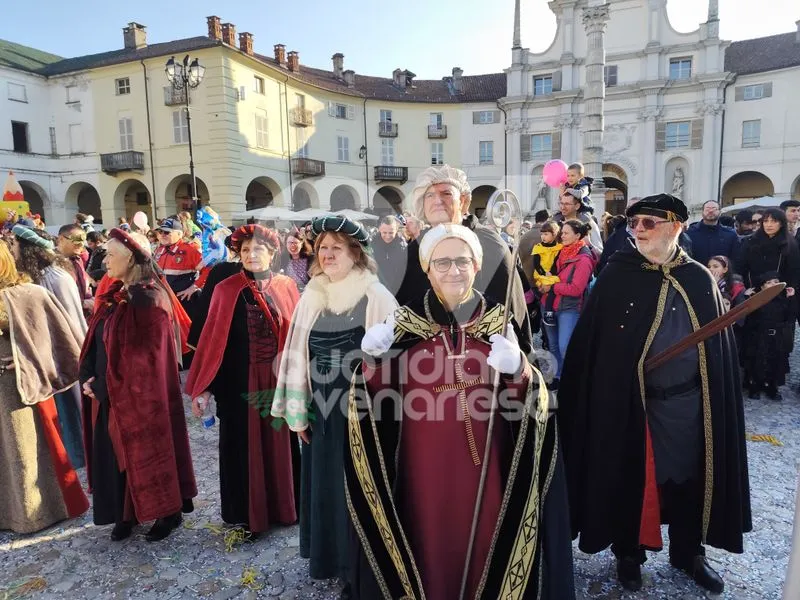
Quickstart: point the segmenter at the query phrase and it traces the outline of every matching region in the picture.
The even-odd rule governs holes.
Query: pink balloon
[[[567,174],[568,166],[563,160],[555,159],[547,162],[543,168],[543,181],[549,186],[553,188],[558,188],[567,181]]]

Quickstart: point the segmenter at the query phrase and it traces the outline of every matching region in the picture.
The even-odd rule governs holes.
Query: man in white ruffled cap
[[[500,303],[504,303],[509,275],[514,277],[511,299],[512,314],[521,331],[520,343],[524,352],[530,351],[530,333],[527,310],[521,278],[511,261],[512,257],[507,245],[495,230],[479,224],[477,218],[468,214],[471,198],[471,189],[465,172],[448,165],[427,168],[419,175],[412,193],[413,212],[418,218],[432,227],[446,223],[463,225],[476,234],[483,250],[483,265],[475,280],[475,289]],[[397,296],[399,304],[403,305],[420,296],[431,287],[430,281],[418,264],[419,244],[428,233],[424,231],[418,239],[409,243],[406,274]]]
[[[486,473],[479,519],[467,573],[465,598],[486,600],[504,597],[508,588],[517,587],[521,598],[545,597],[550,599],[574,597],[571,545],[563,468],[558,458],[555,419],[547,419],[548,395],[541,378],[520,349],[513,324],[503,331],[504,306],[473,287],[486,256],[477,234],[460,224],[444,223],[431,228],[418,244],[421,267],[431,286],[384,323],[372,326],[364,335],[361,348],[367,356],[350,393],[348,443],[345,453],[345,478],[351,515],[357,526],[359,563],[351,566],[354,599],[382,598],[381,589],[398,590],[391,597],[459,598],[467,556],[477,493],[484,468]],[[500,373],[496,419],[490,430],[488,422],[496,372]],[[404,544],[388,543],[387,532],[403,532]],[[516,574],[520,569],[529,574],[521,584]],[[523,558],[513,549],[526,546]],[[480,580],[484,571],[494,574],[485,581]]]

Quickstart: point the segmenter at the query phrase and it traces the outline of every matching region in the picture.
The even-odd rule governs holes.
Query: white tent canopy
[[[241,220],[254,219],[260,221],[281,221],[292,220],[293,216],[298,214],[287,208],[268,206],[266,207],[235,213],[231,216],[235,220]]]
[[[340,211],[332,212],[327,213],[330,215],[336,215],[343,216],[351,220],[356,221],[374,221],[380,219],[377,216],[359,211],[351,209],[345,209]]]
[[[774,207],[778,207],[785,199],[772,197],[773,196],[766,196],[734,204],[726,207],[721,210],[721,213],[728,214],[734,214],[744,209],[748,209],[753,210],[758,208],[762,209]]]

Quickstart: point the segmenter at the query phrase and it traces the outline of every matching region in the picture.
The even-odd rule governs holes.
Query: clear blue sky
[[[110,2],[106,0],[6,0],[0,27],[0,37],[67,57],[103,52],[122,47],[122,28],[131,20],[146,25],[150,43],[207,34],[205,16],[215,14],[236,26],[237,32],[248,31],[254,34],[256,51],[271,56],[273,43],[282,43],[299,52],[302,63],[321,68],[330,68],[332,53],[341,52],[345,55],[345,68],[353,68],[357,73],[389,77],[394,68],[407,68],[422,78],[440,78],[450,73],[453,66],[461,66],[467,75],[500,71],[509,65],[513,18],[513,0],[328,0],[199,0],[193,1],[137,0],[130,2]],[[721,37],[736,40],[795,30],[795,21],[800,18],[799,0],[720,0]],[[555,18],[544,0],[522,0],[523,45],[536,52],[548,48],[555,32]],[[680,31],[691,31],[706,18],[707,0],[668,0],[668,9],[673,26]]]

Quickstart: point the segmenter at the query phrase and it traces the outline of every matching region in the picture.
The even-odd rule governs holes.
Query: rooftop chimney
[[[208,37],[213,40],[222,41],[222,33],[221,22],[220,17],[216,16],[207,16],[208,32]]]
[[[248,55],[253,56],[254,52],[253,47],[253,35],[248,32],[244,32],[239,34],[239,47],[241,51]]]
[[[796,21],[797,30],[796,37],[796,42],[799,43],[800,43],[800,20]]]
[[[297,51],[290,51],[288,54],[288,69],[292,72],[296,73],[300,71],[299,60],[299,55]]]
[[[403,77],[403,73],[401,69],[398,68],[393,71],[393,84],[400,88],[404,87]]]
[[[344,55],[341,53],[337,53],[332,56],[333,68],[333,72],[335,77],[340,80],[343,79],[343,63]]]
[[[230,46],[236,47],[236,38],[235,25],[228,23],[223,23],[222,26],[222,42]]]
[[[417,75],[407,70],[404,70],[402,73],[404,77],[404,85],[407,89],[413,87],[413,78]]]
[[[147,46],[145,26],[134,22],[130,22],[127,27],[123,28],[124,40],[124,49],[141,49]]]
[[[275,44],[274,47],[274,57],[276,62],[281,66],[285,65],[286,61],[285,45],[281,44]]]
[[[462,80],[463,70],[459,67],[454,67],[452,70],[452,82],[453,90],[455,94],[463,94],[463,78]]]
[[[355,72],[352,70],[345,70],[343,73],[343,78],[348,88],[355,88]]]

